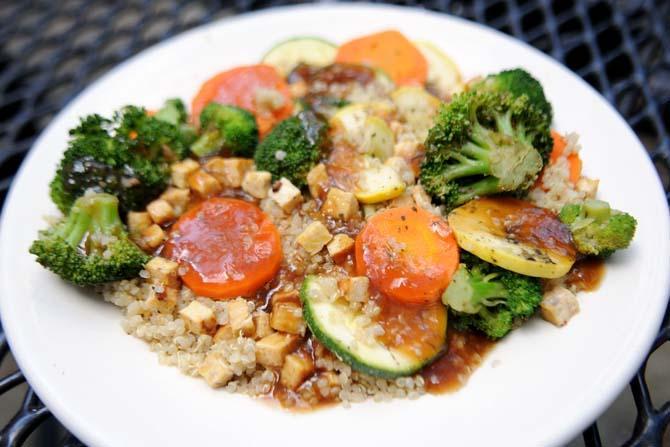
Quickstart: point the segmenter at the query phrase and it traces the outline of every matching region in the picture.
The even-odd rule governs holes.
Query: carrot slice
[[[275,276],[281,264],[282,254],[278,230],[266,214],[254,205],[240,200],[227,198],[212,198],[201,203],[188,211],[173,225],[169,238],[163,249],[163,255],[180,263],[187,271],[181,276],[185,284],[197,294],[217,299],[222,299],[251,295]]]
[[[428,65],[426,60],[418,49],[400,32],[394,30],[390,30],[354,39],[341,45],[336,56],[336,62],[361,64],[379,68],[385,71],[397,85],[423,85],[427,81]]]
[[[556,131],[552,129],[551,134],[554,143],[550,157],[550,163],[552,164],[556,163],[559,158],[563,156],[567,143],[564,137]],[[566,157],[568,162],[569,170],[569,178],[572,183],[576,184],[581,176],[582,166],[582,162],[578,153],[571,153]]]
[[[395,300],[407,303],[426,303],[438,301],[442,292],[446,289],[459,263],[459,253],[455,238],[446,221],[422,209],[404,207],[394,208],[378,213],[371,218],[358,236],[355,245],[356,268],[359,275],[365,275],[378,290]]]
[[[258,65],[238,67],[218,74],[206,81],[192,101],[192,119],[197,123],[201,111],[209,102],[216,102],[224,104],[231,104],[249,110],[255,115],[261,136],[267,134],[276,123],[292,115],[293,105],[290,92],[287,84],[274,68],[268,65]],[[278,91],[284,99],[283,105],[273,110],[258,104],[256,100],[257,92],[259,88]]]

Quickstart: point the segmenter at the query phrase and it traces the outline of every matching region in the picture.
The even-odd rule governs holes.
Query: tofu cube
[[[309,190],[311,195],[315,198],[319,198],[325,191],[328,184],[329,179],[325,165],[321,163],[312,168],[308,173],[306,178]]]
[[[273,307],[280,303],[284,303],[286,302],[293,303],[299,306],[301,302],[300,299],[300,295],[297,290],[293,290],[289,291],[278,292],[273,295],[271,299],[271,304]]]
[[[180,216],[185,211],[190,199],[190,190],[186,188],[178,188],[170,187],[159,197],[167,202],[173,207],[175,216]]]
[[[579,303],[574,293],[562,286],[557,286],[546,292],[540,305],[541,314],[544,319],[557,326],[563,326],[575,315],[579,312]]]
[[[141,235],[142,231],[149,227],[154,223],[151,217],[148,212],[138,212],[130,211],[127,215],[127,221],[129,233],[134,236]]]
[[[308,225],[296,239],[296,243],[302,246],[309,254],[313,255],[317,253],[332,239],[332,235],[325,226],[319,221],[315,221]]]
[[[349,253],[353,250],[355,243],[354,239],[344,234],[336,234],[333,238],[327,245],[327,250],[329,254],[334,260],[338,261],[342,259]]]
[[[271,184],[272,174],[266,171],[250,171],[245,174],[241,185],[243,190],[252,196],[258,199],[262,199],[267,197]]]
[[[151,226],[143,230],[141,234],[140,246],[143,248],[151,248],[149,249],[157,248],[166,238],[166,234],[162,228],[157,224],[152,224]]]
[[[172,184],[179,188],[188,188],[188,177],[194,172],[198,170],[200,166],[195,160],[190,159],[186,159],[182,161],[175,163],[171,165],[171,180]]]
[[[220,326],[216,331],[213,337],[214,344],[224,340],[229,340],[235,338],[235,334],[234,334],[230,325],[226,324],[227,325]]]
[[[280,384],[291,390],[296,390],[308,377],[312,375],[315,369],[314,364],[310,358],[304,357],[297,354],[289,354],[286,357],[280,373]]]
[[[209,307],[197,301],[192,301],[188,306],[179,311],[179,314],[184,321],[188,330],[195,334],[205,334],[213,332],[217,325],[215,314]]]
[[[228,309],[229,323],[234,335],[241,334],[245,336],[250,336],[254,334],[254,322],[248,306],[247,301],[241,298],[235,300],[228,303]]]
[[[366,302],[369,297],[369,287],[370,283],[369,278],[362,276],[355,277],[351,277],[344,281],[343,288],[343,295],[351,302]]]
[[[253,165],[253,161],[249,159],[239,158],[230,158],[214,157],[205,164],[205,170],[217,179],[222,186],[233,188],[239,188],[242,184],[245,173],[250,170]]]
[[[257,340],[266,337],[274,332],[270,325],[270,316],[267,312],[260,311],[253,315],[253,320],[255,329],[254,338]]]
[[[270,320],[270,325],[272,329],[282,332],[299,335],[304,335],[306,329],[306,325],[302,315],[302,309],[300,305],[289,302],[282,302],[273,307]]]
[[[301,339],[298,335],[276,332],[263,338],[256,343],[256,362],[267,367],[279,368],[283,365],[285,357],[298,347]]]
[[[161,257],[154,257],[145,265],[145,269],[149,274],[151,281],[155,283],[165,285],[166,287],[177,288],[180,286],[180,282],[178,272],[179,264],[171,260]]]
[[[173,311],[177,303],[179,295],[179,291],[174,288],[166,288],[160,293],[157,292],[152,288],[149,296],[146,298],[145,303],[150,310],[165,314],[172,314]]]
[[[322,207],[322,212],[336,219],[347,220],[355,216],[359,211],[359,206],[358,201],[353,193],[343,191],[337,188],[331,188],[328,192],[326,199]]]
[[[274,183],[268,194],[269,196],[284,212],[289,213],[304,200],[299,189],[295,186],[286,178],[282,178]]]
[[[176,217],[174,209],[170,203],[163,199],[158,199],[151,202],[147,205],[147,211],[154,223],[159,224],[159,225],[168,222],[172,220]]]
[[[218,180],[210,174],[202,170],[198,170],[189,175],[188,180],[188,184],[191,189],[202,196],[208,196],[221,191],[222,187]]]
[[[221,353],[217,352],[211,352],[206,357],[204,361],[198,369],[198,374],[203,377],[210,387],[217,388],[224,386],[231,380],[234,374],[232,370],[223,357]]]

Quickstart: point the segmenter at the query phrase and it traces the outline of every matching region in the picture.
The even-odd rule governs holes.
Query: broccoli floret
[[[115,120],[118,124],[116,131],[116,137],[134,150],[142,153],[148,158],[153,159],[160,156],[169,160],[182,159],[188,155],[190,146],[196,138],[195,130],[185,122],[187,117],[183,103],[178,99],[167,100],[164,106],[155,115],[150,116],[143,107],[127,106],[115,115]]]
[[[542,112],[531,105],[527,96],[515,97],[508,93],[484,92],[469,92],[455,96],[451,103],[442,106],[434,126],[430,129],[426,144],[426,155],[421,167],[420,179],[423,186],[434,199],[451,209],[476,197],[506,192],[520,194],[532,186],[543,165],[542,157],[532,144],[537,134],[544,133],[550,138],[550,130]]]
[[[529,98],[529,102],[538,110],[543,113],[547,128],[551,125],[553,118],[552,106],[546,98],[542,85],[528,72],[520,68],[505,70],[498,73],[489,75],[481,81],[471,86],[472,90],[503,92],[508,92],[517,97],[525,95]],[[532,141],[533,145],[540,153],[546,163],[553,146],[553,142],[548,133],[540,132],[535,135]]]
[[[286,178],[299,188],[305,186],[307,173],[317,162],[321,158],[327,139],[327,125],[322,121],[311,111],[303,111],[296,116],[287,119],[279,123],[266,137],[257,148],[254,158],[257,169],[268,171],[273,174],[273,179]]]
[[[494,339],[501,338],[534,314],[542,299],[542,288],[539,279],[526,276],[502,269],[484,261],[464,251],[461,256],[461,263],[453,278],[451,283],[442,296],[443,303],[449,307],[451,312],[450,324],[454,324],[456,328],[463,330],[474,329],[482,332]]]
[[[200,115],[201,135],[192,145],[191,150],[194,154],[201,157],[215,154],[222,151],[238,156],[251,157],[258,142],[258,127],[254,116],[248,111],[235,106],[211,103],[205,107]]]
[[[39,263],[65,280],[80,286],[89,286],[122,279],[136,277],[150,257],[141,250],[129,239],[119,216],[117,198],[109,194],[101,193],[93,193],[80,198],[75,202],[66,218],[53,226],[40,232],[39,237],[31,246],[29,251],[36,256]]]
[[[605,257],[609,256],[617,250],[627,248],[634,236],[637,224],[636,219],[627,213],[612,209],[608,203],[600,200],[588,200],[581,204],[568,204],[563,207],[559,215],[560,220],[569,227],[575,246],[580,253],[587,255]]]
[[[71,139],[58,167],[56,174],[50,185],[51,198],[63,213],[67,213],[75,200],[89,190],[109,193],[118,196],[122,212],[140,209],[162,192],[167,183],[169,172],[163,153],[136,143],[129,135],[132,131],[129,123],[134,122],[141,125],[136,135],[147,135],[138,114],[139,108],[126,108],[123,113],[117,115],[114,121],[95,115],[88,116],[82,119],[80,125],[70,131]]]

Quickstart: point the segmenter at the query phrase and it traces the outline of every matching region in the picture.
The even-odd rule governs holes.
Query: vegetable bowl
[[[667,267],[656,262],[659,244],[653,234],[667,232],[667,213],[657,179],[631,131],[588,87],[542,56],[499,35],[444,17],[392,8],[356,7],[301,8],[265,13],[196,30],[129,61],[78,98],[42,136],[13,188],[3,220],[3,322],[21,367],[46,404],[84,441],[94,444],[126,444],[107,425],[112,417],[121,418],[139,444],[192,438],[195,425],[180,416],[186,407],[205,424],[195,436],[204,441],[223,432],[214,415],[234,424],[233,443],[292,438],[299,423],[308,436],[334,423],[347,428],[326,442],[340,443],[365,425],[392,443],[450,437],[464,443],[484,443],[492,433],[525,445],[561,443],[591,421],[627,381],[650,344],[667,299]],[[332,30],[317,25],[332,16],[353,17],[352,12],[385,11],[373,30],[360,19]],[[270,20],[278,31],[276,40],[255,38],[242,50],[230,45],[238,33],[268,26]],[[101,410],[74,384],[89,383],[101,391],[108,408]],[[642,173],[636,191],[621,188],[616,180],[632,169]],[[465,430],[474,414],[506,414],[486,419],[486,431]],[[197,58],[198,50],[226,48],[225,61]],[[267,420],[273,434],[250,429],[256,415]],[[561,417],[550,422],[538,419],[543,407]],[[495,47],[501,55],[486,60],[475,55]],[[16,206],[28,192],[36,203],[30,208]],[[567,91],[592,105],[588,114]],[[21,237],[7,237],[17,223],[22,222]],[[58,143],[59,152],[39,149]],[[165,422],[180,429],[164,433]],[[408,430],[400,417],[415,421]]]

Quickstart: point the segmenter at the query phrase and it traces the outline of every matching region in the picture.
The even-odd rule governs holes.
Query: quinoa
[[[568,161],[568,156],[574,153],[578,154],[581,149],[578,139],[578,135],[574,133],[565,134],[566,146],[562,155],[554,162],[550,164],[544,169],[541,181],[529,192],[528,199],[537,206],[550,209],[558,213],[565,204],[581,202],[587,198],[587,193],[581,190],[569,180],[570,173]]]
[[[155,284],[148,270],[141,270],[139,278],[109,283],[100,288],[103,298],[121,309],[123,316],[121,327],[128,334],[145,341],[157,356],[160,364],[177,368],[186,375],[197,377],[209,354],[216,353],[221,356],[234,375],[220,390],[259,397],[273,394],[285,407],[310,409],[322,402],[342,402],[345,406],[367,400],[384,401],[396,398],[415,398],[425,393],[424,379],[420,375],[392,380],[381,379],[355,371],[321,346],[313,352],[315,373],[296,390],[278,392],[279,370],[263,366],[256,361],[256,338],[235,333],[231,338],[215,341],[215,333],[200,334],[192,333],[178,312],[196,300],[214,313],[217,325],[221,327],[229,324],[228,301],[215,300],[197,295],[185,285],[180,286],[177,300],[172,310],[168,312],[151,305],[149,298],[165,291],[162,286]],[[301,277],[310,273],[329,274],[342,281],[350,274],[324,254],[310,255],[295,242],[296,237],[312,222],[323,217],[318,214],[318,203],[310,199],[290,214],[285,214],[271,199],[262,199],[259,205],[270,217],[280,231],[284,259],[279,280],[283,292],[295,291],[300,285],[281,278],[295,275]],[[370,343],[385,331],[373,318],[381,312],[379,306],[371,300],[350,303],[351,307],[361,311],[360,338]],[[260,304],[252,299],[237,298],[246,302],[252,314]],[[333,229],[338,223],[323,220]],[[303,314],[299,307],[295,314]],[[319,344],[311,338],[309,342]]]

